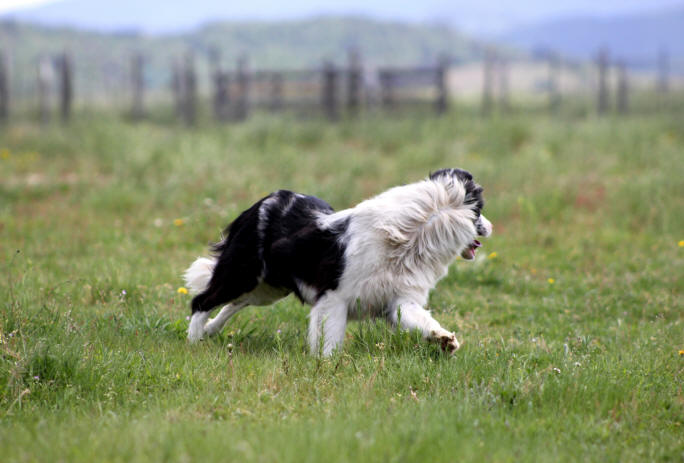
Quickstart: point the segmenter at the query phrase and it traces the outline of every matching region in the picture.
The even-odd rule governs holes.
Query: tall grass
[[[22,124],[1,130],[0,135],[0,450],[3,461],[255,460],[260,461],[435,461],[682,460],[684,451],[682,264],[684,249],[684,181],[681,173],[684,127],[678,119],[654,116],[613,119],[552,120],[537,116],[490,119],[453,115],[443,118],[367,119],[336,124],[257,118],[244,125],[187,130],[151,124],[130,125],[102,115],[55,129]],[[270,190],[287,188],[320,196],[341,209],[396,184],[414,181],[447,165],[467,168],[485,188],[486,212],[496,228],[474,263],[457,261],[430,297],[430,307],[443,325],[457,331],[465,346],[451,359],[413,333],[402,333],[369,321],[350,324],[344,350],[327,360],[307,356],[305,341],[308,308],[290,297],[272,307],[247,309],[231,320],[223,333],[194,347],[185,343],[189,296],[177,292],[182,272],[239,212]]]

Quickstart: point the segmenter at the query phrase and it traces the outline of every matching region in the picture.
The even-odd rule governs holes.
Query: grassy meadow
[[[189,129],[150,123],[131,125],[104,114],[46,128],[21,122],[0,130],[0,461],[178,461],[684,461],[684,125],[671,116],[553,119],[532,115],[486,119],[455,113],[444,118],[365,119],[334,124],[257,117],[246,124]],[[229,322],[222,334],[192,347],[184,341],[190,296],[178,291],[183,271],[239,212],[271,190],[286,188],[320,196],[340,210],[396,184],[415,181],[440,166],[468,168],[485,188],[486,214],[495,227],[473,264],[458,259],[430,297],[430,308],[443,326],[456,331],[464,347],[451,358],[416,337],[369,321],[349,323],[344,349],[328,360],[306,354],[307,308],[291,296],[272,307],[246,309]]]

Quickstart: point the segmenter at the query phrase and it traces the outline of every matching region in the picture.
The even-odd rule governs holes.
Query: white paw
[[[203,330],[197,331],[199,330],[194,330],[188,329],[188,334],[187,338],[190,343],[195,343],[201,340],[203,335]]]
[[[204,312],[196,312],[192,317],[188,329],[188,335],[187,337],[190,343],[195,343],[202,339],[205,333],[205,324],[208,317],[208,313]]]
[[[460,348],[460,344],[457,339],[455,333],[447,332],[448,331],[443,331],[438,333],[434,333],[434,339],[439,343],[442,350],[448,353],[452,354]]]

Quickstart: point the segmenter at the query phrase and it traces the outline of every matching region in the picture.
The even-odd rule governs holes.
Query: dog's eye
[[[479,213],[478,216],[478,217],[474,222],[475,227],[478,234],[479,235],[484,235],[485,233],[485,229],[482,223],[481,218]]]

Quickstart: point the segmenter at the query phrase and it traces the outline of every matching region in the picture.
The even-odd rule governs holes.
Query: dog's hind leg
[[[195,296],[191,302],[192,316],[188,332],[188,338],[191,343],[199,340],[206,334],[213,334],[219,331],[230,317],[249,303],[243,296],[253,290],[257,285],[256,271],[251,279],[247,273],[240,274],[226,263],[219,261],[212,276],[211,281],[205,291]],[[223,308],[216,318],[208,322],[209,314],[213,308],[225,304],[230,304]]]
[[[309,330],[309,336],[308,336],[311,353],[315,355],[322,353],[323,356],[328,356],[332,354],[334,350],[340,347],[344,340],[347,318],[347,305],[340,299],[334,295],[328,293],[321,298],[312,308],[310,313]],[[323,341],[321,346],[321,336]]]
[[[399,324],[403,329],[420,331],[424,338],[433,341],[438,342],[443,350],[447,352],[452,353],[460,348],[460,344],[456,338],[455,334],[445,329],[432,317],[428,311],[418,304],[409,300],[398,300],[391,308],[389,316],[390,321],[395,325]]]
[[[259,277],[264,269],[260,248],[259,212],[261,205],[260,201],[241,214],[228,226],[226,238],[213,247],[216,257],[212,259],[199,259],[193,263],[186,273],[186,279],[193,289],[201,290],[192,300],[192,317],[187,338],[192,342],[201,339],[206,332],[209,312],[218,306],[232,303],[233,305],[221,312],[216,320],[212,320],[208,328],[216,333],[234,312],[233,306],[241,308],[236,302],[239,298],[255,289],[259,282]]]
[[[246,302],[236,302],[224,306],[214,318],[208,320],[204,326],[204,334],[211,336],[219,332],[231,317],[248,305]]]
[[[197,301],[193,300],[193,308],[194,312],[188,333],[188,337],[191,342],[197,341],[205,335],[213,335],[219,332],[231,317],[247,306],[252,305],[269,305],[286,296],[289,292],[289,290],[278,288],[263,283],[257,285],[253,290],[239,295],[235,298],[228,299],[229,304],[225,305],[215,317],[207,320],[209,312],[202,309],[202,307],[215,307],[215,300],[221,300],[220,305],[228,301],[209,297]],[[223,299],[229,297],[231,293],[224,293]],[[197,322],[193,325],[193,321],[197,318]]]
[[[188,334],[187,339],[192,343],[199,341],[203,337],[205,324],[209,316],[209,312],[199,311],[193,313],[191,319],[188,329]]]
[[[188,331],[188,340],[192,343],[198,341],[207,334],[211,335],[216,333],[220,330],[230,317],[249,304],[241,297],[246,291],[242,288],[228,285],[219,285],[215,288],[209,287],[207,291],[198,295],[193,298],[192,305],[192,315]],[[215,307],[226,303],[230,304],[224,306],[214,319],[209,320],[210,311]]]
[[[207,335],[213,335],[220,331],[229,319],[238,312],[249,305],[269,305],[286,296],[289,292],[289,290],[277,288],[271,286],[267,284],[261,283],[254,290],[247,294],[241,296],[230,304],[224,306],[218,314],[213,319],[209,319],[203,329]]]

